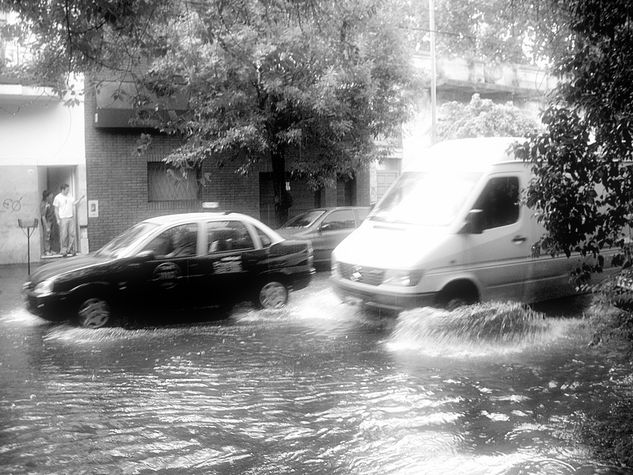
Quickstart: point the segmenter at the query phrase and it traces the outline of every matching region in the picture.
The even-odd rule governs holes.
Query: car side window
[[[152,250],[157,258],[174,257],[188,257],[197,255],[197,235],[198,225],[194,223],[190,223],[172,227],[164,231],[155,238],[146,246],[144,250]]]
[[[350,210],[338,210],[333,212],[324,219],[321,225],[322,230],[333,231],[338,230],[351,229],[355,228],[355,216],[353,210],[349,209]]]
[[[272,241],[270,237],[261,229],[257,226],[254,226],[259,237],[262,245],[262,247],[266,248],[272,245]]]
[[[247,228],[242,222],[237,221],[207,222],[208,241],[208,253],[211,254],[221,252],[226,252],[236,250],[243,250],[254,249],[254,244],[251,236]]]
[[[489,229],[507,225],[517,222],[519,215],[519,181],[518,177],[494,177],[489,180],[481,194],[472,209],[481,209],[484,223],[483,229]]]

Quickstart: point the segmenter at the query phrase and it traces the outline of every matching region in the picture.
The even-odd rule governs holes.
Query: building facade
[[[188,173],[186,179],[178,175],[178,170],[171,169],[162,160],[181,143],[177,137],[160,134],[155,130],[141,128],[133,125],[131,108],[123,100],[113,100],[113,88],[122,87],[120,83],[101,81],[98,88],[85,86],[85,147],[87,171],[89,244],[91,250],[95,250],[131,225],[146,218],[163,214],[199,211],[203,202],[217,202],[222,209],[248,214],[274,227],[275,221],[272,181],[272,170],[267,163],[262,163],[259,168],[246,175],[236,173],[240,164],[228,161],[220,168],[213,159],[206,160],[198,171]],[[354,180],[339,180],[336,186],[316,191],[309,188],[305,182],[298,180],[289,180],[287,186],[292,197],[292,205],[288,212],[290,217],[311,208],[322,206],[353,205],[368,205],[370,201],[369,173],[369,169],[358,171]],[[151,145],[139,154],[139,139],[142,132],[151,135]]]
[[[442,104],[453,101],[468,104],[475,93],[486,99],[490,99],[497,103],[511,102],[516,106],[538,121],[540,111],[546,99],[546,94],[556,86],[557,81],[543,69],[529,65],[505,64],[462,58],[438,58],[436,62],[436,109],[440,108]],[[423,157],[425,150],[432,145],[432,106],[430,92],[419,97],[416,117],[409,123],[404,125],[403,136],[402,167],[406,167],[407,162]],[[430,55],[419,55],[412,59],[417,70],[428,76],[432,68]]]
[[[178,172],[165,164],[162,159],[181,143],[177,137],[158,134],[156,130],[144,129],[133,125],[131,106],[112,92],[123,85],[119,82],[100,81],[98,88],[85,87],[85,150],[87,171],[89,246],[93,251],[131,225],[143,219],[161,214],[198,211],[204,201],[217,202],[221,208],[249,214],[275,227],[272,181],[272,171],[266,163],[246,175],[235,173],[240,164],[228,161],[221,167],[212,159],[206,161],[198,171],[189,173],[186,178],[177,178]],[[345,205],[370,205],[379,199],[401,172],[408,159],[416,159],[431,145],[430,100],[427,94],[419,100],[419,112],[415,120],[403,127],[404,137],[395,147],[390,158],[358,171],[353,180],[339,180],[336,185],[316,192],[301,181],[290,179],[287,183],[292,199],[289,217],[314,207]],[[535,116],[546,92],[553,86],[551,78],[538,69],[513,65],[486,65],[480,62],[457,59],[440,61],[438,65],[438,105],[448,101],[470,102],[473,92],[500,102],[511,101],[528,110]],[[139,154],[139,139],[142,132],[152,135],[151,146]],[[420,71],[430,71],[430,57],[421,56],[413,59]],[[165,114],[173,113],[184,106],[176,104],[165,104]]]
[[[86,193],[84,141],[83,129],[84,119],[83,103],[72,107],[65,106],[62,100],[48,88],[22,84],[15,78],[0,75],[0,264],[24,263],[28,260],[37,261],[43,257],[44,244],[40,215],[40,202],[45,189],[58,193],[62,184],[68,184],[73,195],[78,198]],[[88,252],[86,205],[84,200],[75,209],[78,252]],[[18,65],[25,60],[25,54],[18,44],[8,42],[0,45],[0,51],[8,64]],[[0,14],[0,21],[7,21],[7,14]]]

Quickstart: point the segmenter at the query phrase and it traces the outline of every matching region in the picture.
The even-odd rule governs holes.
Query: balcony
[[[135,97],[139,92],[136,85],[132,82],[126,81],[111,81],[105,80],[99,82],[96,88],[96,108],[93,125],[97,128],[141,128],[156,127],[158,123],[176,119],[178,115],[187,110],[187,98],[181,95],[158,98],[146,90],[142,92],[149,97],[153,97],[154,108],[141,109],[143,119],[139,119],[133,103]]]
[[[557,85],[557,80],[543,69],[534,66],[505,63],[486,62],[478,60],[459,58],[450,59],[438,58],[436,63],[437,75],[437,89],[446,91],[455,90],[478,92],[485,93],[489,95],[500,94],[509,94],[526,98],[542,97]],[[414,58],[414,66],[428,74],[431,70],[431,55],[419,55]]]

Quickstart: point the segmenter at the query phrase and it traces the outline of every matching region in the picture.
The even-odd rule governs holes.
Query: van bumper
[[[331,280],[333,289],[339,298],[346,303],[361,304],[369,307],[397,311],[426,306],[437,306],[436,300],[437,292],[413,294],[398,293],[381,290],[377,288],[360,288],[355,284],[348,284],[345,280],[341,280],[332,278]]]

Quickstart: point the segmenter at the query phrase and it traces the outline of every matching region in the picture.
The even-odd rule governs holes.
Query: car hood
[[[372,223],[365,224],[351,234],[337,246],[334,252],[335,259],[341,262],[379,268],[402,269],[413,269],[433,255],[437,248],[446,242],[446,237],[449,233],[446,228],[405,228]]]
[[[73,257],[71,258],[63,258],[39,267],[36,271],[31,274],[30,281],[35,285],[40,282],[54,276],[59,275],[108,262],[114,258],[108,257],[96,256],[91,254],[91,255]]]

